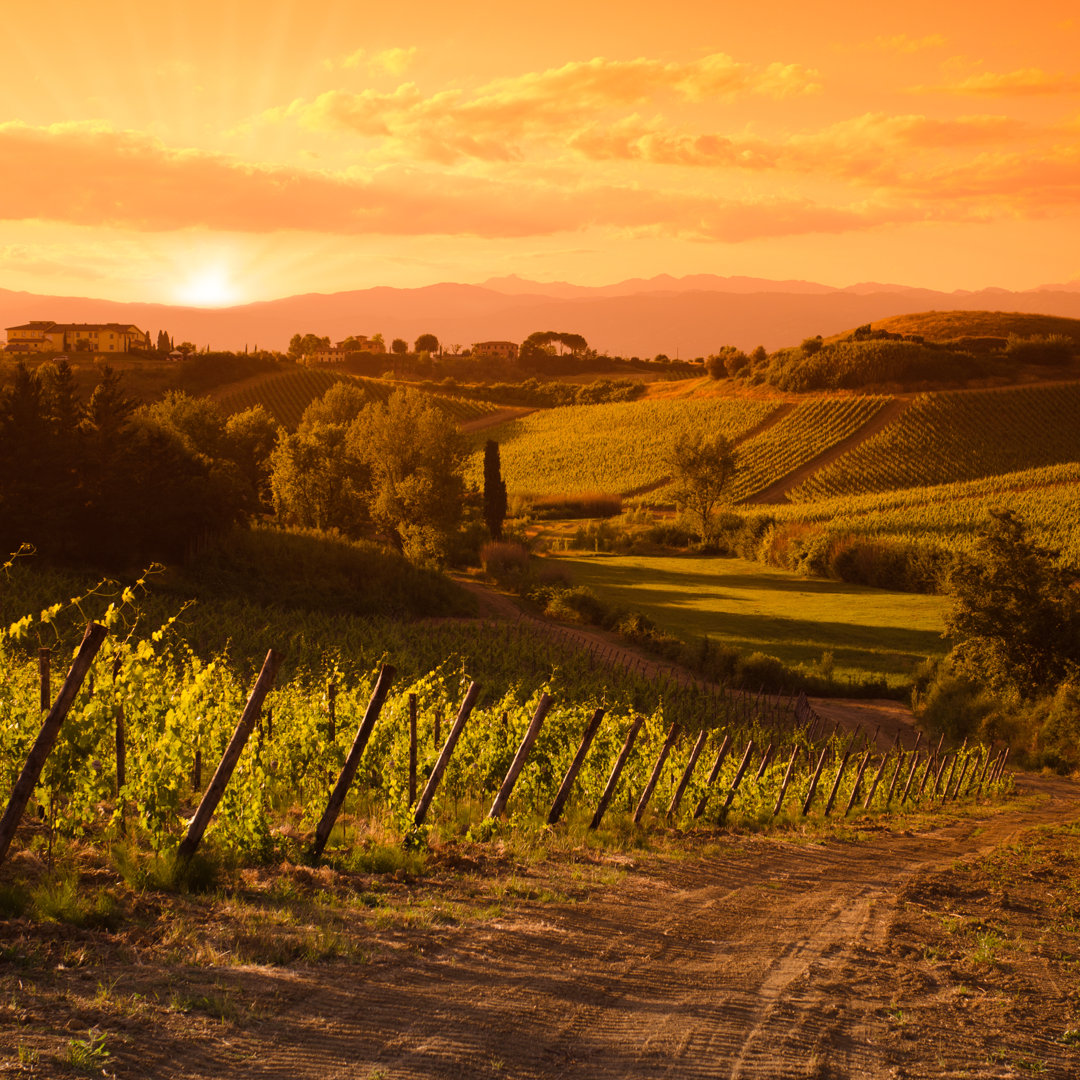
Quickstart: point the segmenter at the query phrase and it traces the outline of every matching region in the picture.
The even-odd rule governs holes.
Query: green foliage
[[[1080,347],[1080,343],[1062,334],[1039,335],[1024,337],[1014,334],[1009,334],[1005,350],[1006,358],[1017,363],[1041,366],[1063,366],[1069,364]]]
[[[1080,382],[1062,385],[996,390],[934,393],[919,396],[892,424],[810,478],[791,494],[796,500],[925,486],[980,478],[1022,469],[1080,460]]]
[[[736,473],[736,460],[730,441],[720,432],[682,435],[673,445],[670,460],[670,467],[675,479],[674,489],[677,502],[687,512],[697,528],[704,545],[708,547],[714,546],[717,536],[717,512],[720,506],[729,501]]]
[[[86,1039],[71,1038],[67,1045],[67,1063],[79,1071],[94,1075],[102,1075],[112,1054],[106,1047],[106,1032],[91,1028]]]
[[[490,439],[485,443],[483,485],[484,519],[490,536],[493,541],[502,540],[502,531],[508,508],[507,489],[501,474],[499,447],[497,441]]]
[[[552,409],[530,415],[489,430],[485,435],[499,441],[502,471],[511,494],[554,495],[564,496],[601,491],[629,495],[661,486],[671,480],[670,453],[677,440],[705,429],[715,430],[733,440],[774,411],[775,403],[741,399],[715,399],[680,400],[660,399]],[[469,463],[469,479],[478,484],[482,466],[480,447]]]
[[[954,605],[945,625],[954,644],[949,658],[956,670],[999,691],[1029,698],[1044,694],[1065,680],[1080,677],[1080,594],[1074,587],[1075,573],[1058,568],[1055,553],[1038,547],[1029,538],[1026,527],[1013,511],[992,512],[993,525],[971,555],[958,564],[949,583]]]

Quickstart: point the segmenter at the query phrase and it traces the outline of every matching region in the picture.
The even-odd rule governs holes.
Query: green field
[[[664,629],[689,641],[704,635],[747,652],[760,651],[815,670],[824,652],[832,651],[838,678],[884,677],[890,685],[903,685],[923,658],[945,653],[941,632],[948,601],[940,597],[890,592],[826,580],[808,579],[743,560],[712,557],[548,557],[577,584],[588,585],[603,598],[627,610],[643,612]]]
[[[599,491],[627,495],[660,485],[670,479],[670,452],[678,436],[705,429],[717,430],[734,440],[757,425],[777,409],[780,399],[711,398],[688,400],[662,399],[563,407],[539,411],[484,432],[469,468],[474,481],[482,476],[483,442],[490,437],[500,443],[502,472],[511,494],[568,495]]]

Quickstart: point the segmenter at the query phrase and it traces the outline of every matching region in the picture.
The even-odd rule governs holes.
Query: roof
[[[48,320],[38,320],[16,326],[4,328],[9,332],[25,330],[68,331],[111,330],[121,332],[134,332],[142,334],[142,330],[132,324],[108,323],[59,323]]]

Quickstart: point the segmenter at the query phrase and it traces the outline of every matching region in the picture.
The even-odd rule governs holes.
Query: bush
[[[530,557],[528,550],[522,544],[507,542],[491,542],[482,546],[480,554],[481,564],[485,572],[500,583],[521,581],[529,571]]]
[[[616,493],[596,492],[585,492],[573,495],[527,496],[523,500],[523,508],[526,512],[539,519],[609,518],[619,515],[622,511],[622,496]]]
[[[570,588],[554,590],[548,602],[545,611],[546,616],[560,620],[576,622],[605,627],[612,625],[614,620],[612,611],[604,601],[588,586],[576,586]]]
[[[1054,335],[1023,337],[1016,335],[1009,335],[1005,348],[1006,358],[1017,363],[1044,366],[1062,366],[1070,363],[1077,348],[1076,344],[1069,338],[1063,335]]]

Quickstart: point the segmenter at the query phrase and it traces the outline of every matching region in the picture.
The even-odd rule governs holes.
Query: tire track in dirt
[[[1041,806],[962,820],[922,834],[885,834],[861,843],[803,843],[756,837],[713,837],[710,852],[679,859],[646,859],[601,896],[578,904],[523,903],[510,914],[470,927],[417,929],[359,965],[342,961],[317,967],[216,969],[206,975],[252,1003],[253,1023],[239,1029],[208,1026],[205,1038],[183,1048],[153,1037],[142,1058],[139,1076],[192,1080],[220,1076],[223,1065],[236,1078],[385,1077],[390,1080],[442,1077],[587,1078],[591,1080],[725,1078],[792,1080],[886,1077],[898,1063],[887,1045],[885,1010],[896,989],[878,969],[901,891],[917,872],[945,869],[962,855],[989,851],[1030,826],[1074,820],[1080,812],[1077,786],[1066,781],[1031,778],[1020,783],[1046,798]]]

